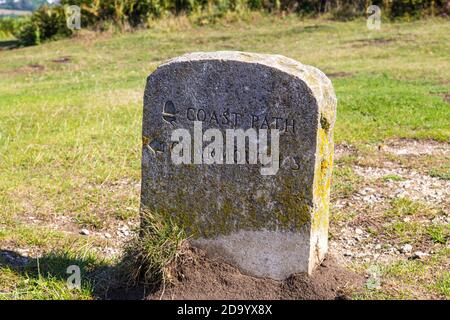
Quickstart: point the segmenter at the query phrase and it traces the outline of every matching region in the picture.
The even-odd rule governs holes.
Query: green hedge
[[[366,15],[366,8],[373,3],[381,7],[383,16],[394,19],[399,17],[416,18],[428,15],[448,14],[447,1],[439,0],[346,0],[212,0],[62,0],[60,6],[42,6],[29,18],[21,19],[20,23],[14,24],[14,33],[23,45],[37,44],[44,40],[72,35],[72,31],[66,27],[66,13],[64,7],[68,5],[78,5],[81,9],[81,23],[82,27],[101,29],[112,24],[122,28],[126,26],[132,27],[145,26],[150,19],[156,19],[168,15],[184,14],[189,15],[194,13],[213,18],[230,11],[255,10],[261,10],[269,12],[287,12],[313,16],[321,14],[326,14],[335,19],[346,20]]]
[[[19,20],[13,33],[22,45],[31,45],[38,44],[44,40],[66,37],[72,34],[72,30],[67,27],[66,20],[66,13],[64,7],[60,6],[55,6],[51,7],[43,5],[30,16]]]

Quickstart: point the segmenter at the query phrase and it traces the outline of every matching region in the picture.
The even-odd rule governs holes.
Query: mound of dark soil
[[[333,257],[328,257],[316,271],[310,276],[303,273],[293,275],[283,281],[277,281],[265,278],[258,278],[242,274],[238,269],[224,262],[208,258],[202,250],[191,248],[182,256],[180,263],[174,273],[174,278],[171,284],[161,287],[146,297],[148,299],[300,299],[348,299],[348,294],[361,286],[363,279],[359,276],[338,266]]]

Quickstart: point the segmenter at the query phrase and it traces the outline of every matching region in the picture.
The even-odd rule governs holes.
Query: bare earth
[[[252,277],[241,273],[234,267],[219,261],[206,258],[203,251],[196,249],[189,249],[182,259],[182,262],[176,273],[172,284],[161,288],[145,298],[150,299],[279,299],[295,299],[299,300],[308,299],[348,299],[346,293],[354,290],[362,284],[363,278],[337,265],[333,257],[327,258],[311,277],[302,273],[292,275],[284,281],[277,281],[270,279]]]

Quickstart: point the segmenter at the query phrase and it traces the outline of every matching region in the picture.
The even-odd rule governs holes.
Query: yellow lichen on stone
[[[147,146],[150,141],[150,138],[145,136],[142,136],[142,144],[143,146]]]
[[[312,228],[316,231],[326,229],[328,228],[329,200],[329,196],[331,184],[331,174],[333,162],[333,146],[330,138],[324,129],[320,128],[318,135],[318,162],[316,166],[316,171],[315,175],[314,188],[315,208],[312,221]]]

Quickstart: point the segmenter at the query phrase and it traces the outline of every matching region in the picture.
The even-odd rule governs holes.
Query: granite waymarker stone
[[[142,171],[142,208],[173,219],[192,235],[192,243],[203,248],[211,255],[219,256],[252,275],[282,279],[295,272],[310,272],[324,257],[327,250],[329,195],[333,154],[333,130],[335,119],[336,99],[330,80],[319,70],[282,56],[237,52],[190,53],[168,61],[148,77],[144,98]],[[226,129],[279,130],[279,170],[270,175],[261,174],[261,163],[250,163],[246,154],[240,164],[221,164],[187,163],[175,164],[171,157],[178,143],[171,138],[175,129],[187,129],[194,138],[194,124],[200,124],[202,132],[212,128],[220,130],[225,138]],[[209,142],[204,142],[199,145],[204,148]]]

